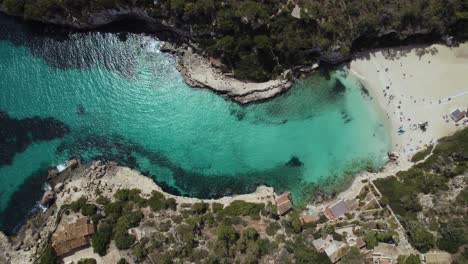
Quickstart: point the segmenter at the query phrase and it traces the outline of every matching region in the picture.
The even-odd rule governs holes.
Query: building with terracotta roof
[[[90,223],[89,218],[79,218],[75,222],[63,225],[64,226],[54,233],[52,237],[52,245],[58,257],[64,255],[71,253],[76,250],[89,246],[90,242],[90,238],[94,231],[94,224]]]
[[[285,192],[277,197],[276,200],[276,202],[279,216],[280,215],[284,215],[288,213],[289,211],[293,209],[293,206],[290,192]]]
[[[301,218],[303,223],[306,224],[311,222],[315,222],[319,220],[320,217],[318,212],[314,212],[314,213],[306,215],[305,215]]]

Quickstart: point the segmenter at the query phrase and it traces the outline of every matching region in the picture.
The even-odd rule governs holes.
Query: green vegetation
[[[411,162],[415,162],[414,163],[422,160],[426,158],[431,152],[433,148],[432,144],[425,149],[418,152],[412,156],[411,161]]]
[[[48,246],[44,251],[41,257],[38,261],[39,264],[51,264],[58,263],[58,259],[54,251],[51,246]]]
[[[296,1],[301,9],[299,19],[290,15],[295,5],[285,0],[254,1],[250,0],[162,0],[158,1],[144,0],[133,1],[117,0],[31,0],[25,1],[3,0],[2,7],[8,13],[23,16],[28,19],[45,20],[55,17],[72,18],[85,21],[94,14],[104,10],[120,8],[144,8],[151,17],[174,26],[192,42],[196,43],[208,56],[218,58],[224,63],[226,70],[232,70],[238,78],[263,81],[281,74],[284,70],[302,66],[310,66],[318,60],[333,62],[345,59],[353,49],[357,49],[361,46],[372,46],[380,36],[397,41],[411,35],[423,33],[437,35],[449,34],[468,38],[468,4],[463,0],[404,1],[344,0],[339,4],[331,0],[302,0]]]
[[[225,207],[220,213],[224,216],[249,216],[253,218],[253,219],[257,219],[259,218],[259,214],[264,207],[264,204],[249,203],[244,201],[237,200],[237,201],[232,202],[229,206]]]
[[[152,196],[147,202],[150,207],[153,211],[159,211],[164,209],[168,209],[175,210],[177,205],[175,199],[171,198],[167,199],[165,199],[164,195],[156,191],[152,191]]]
[[[468,165],[466,158],[468,151],[468,129],[464,129],[449,137],[441,139],[428,158],[407,171],[403,171],[392,177],[376,180],[375,184],[384,196],[382,200],[389,204],[405,227],[412,245],[423,253],[435,247],[453,253],[457,252],[460,247],[467,244],[468,228],[464,213],[468,198],[468,193],[466,188],[459,193],[454,202],[446,200],[446,194],[450,192],[448,183],[453,178],[466,172]],[[420,203],[418,195],[433,195],[432,201],[436,204],[432,207],[425,208]],[[417,217],[418,213],[423,215],[431,222],[423,222]],[[436,232],[436,236],[429,232],[428,228]]]
[[[98,262],[95,259],[91,258],[87,258],[85,259],[81,259],[76,263],[79,264],[95,264]]]
[[[345,264],[358,264],[365,263],[365,259],[364,255],[361,254],[359,249],[355,247],[351,247],[347,254],[341,259],[340,263]]]
[[[408,256],[402,255],[398,257],[397,262],[399,264],[421,264],[421,261],[418,255],[417,255],[412,254]]]

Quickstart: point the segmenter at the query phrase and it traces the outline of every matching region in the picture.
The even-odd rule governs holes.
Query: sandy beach
[[[441,45],[434,45],[426,47],[411,47],[383,50],[361,54],[349,64],[349,70],[359,79],[386,114],[387,121],[390,126],[389,134],[392,141],[392,150],[400,155],[400,162],[407,161],[417,152],[441,137],[446,136],[467,125],[463,124],[463,120],[456,124],[448,115],[455,109],[465,110],[468,106],[468,42],[452,48]],[[421,123],[428,122],[427,130],[423,132],[417,125]],[[399,132],[400,128],[404,133]]]
[[[397,162],[389,162],[379,172],[373,173],[363,171],[356,175],[351,185],[334,199],[323,204],[315,204],[319,209],[327,205],[341,199],[352,199],[357,196],[364,185],[362,181],[366,179],[371,181],[393,175],[400,171],[409,169],[413,164],[410,160],[413,155],[430,144],[436,144],[439,138],[450,135],[458,130],[468,126],[465,118],[457,123],[452,120],[449,115],[454,109],[466,110],[468,106],[468,43],[464,43],[457,47],[449,47],[441,45],[434,45],[426,47],[420,47],[416,46],[381,50],[359,54],[347,67],[352,74],[357,77],[383,111],[387,122],[392,143],[392,151],[400,156]],[[418,122],[429,122],[426,131],[422,131],[418,126]],[[399,133],[400,128],[406,132]]]

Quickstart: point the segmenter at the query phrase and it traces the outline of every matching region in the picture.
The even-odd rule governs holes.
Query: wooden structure
[[[94,225],[90,222],[88,218],[81,218],[72,223],[66,224],[60,230],[55,232],[52,237],[52,246],[56,252],[57,256],[62,256],[71,253],[76,250],[89,246],[90,242],[90,238],[94,231]]]

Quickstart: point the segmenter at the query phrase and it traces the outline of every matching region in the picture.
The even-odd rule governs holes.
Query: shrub
[[[147,202],[147,203],[153,211],[159,211],[165,209],[177,210],[176,209],[177,204],[174,198],[170,198],[166,200],[164,197],[164,195],[156,191],[152,191],[152,196]]]
[[[141,259],[146,256],[146,252],[144,246],[140,244],[138,244],[133,248],[132,253],[133,255],[139,259]]]
[[[98,262],[95,259],[91,258],[84,258],[86,259],[81,259],[76,263],[79,264],[95,264]]]
[[[265,231],[266,231],[267,235],[272,236],[274,236],[281,227],[279,223],[275,221],[271,221],[273,222],[270,222]]]
[[[132,235],[128,234],[128,232],[119,231],[115,233],[114,238],[115,243],[116,247],[120,250],[124,250],[128,249],[132,246],[135,241],[135,239]]]
[[[247,202],[238,200],[237,200],[233,202],[228,206],[223,209],[222,214],[226,216],[249,216],[253,217],[257,216],[258,218],[260,211],[264,208],[264,204],[252,203]]]
[[[219,203],[212,203],[212,212],[215,214],[223,210],[224,206],[223,204]]]
[[[117,263],[118,264],[129,264],[129,263],[125,258],[121,258]]]
[[[58,259],[55,252],[51,246],[47,246],[47,248],[45,249],[43,254],[39,260],[38,264],[53,264],[58,263]]]
[[[209,208],[209,204],[207,203],[201,202],[197,202],[199,203],[195,203],[192,207],[192,211],[196,214],[205,214]]]
[[[92,239],[92,243],[93,251],[101,256],[102,256],[106,255],[112,236],[113,228],[111,225],[104,221],[99,226],[96,232],[93,234]]]
[[[413,155],[411,159],[411,162],[415,163],[424,159],[430,154],[433,148],[432,144],[425,149],[418,152]]]
[[[74,212],[78,212],[87,202],[87,201],[86,197],[82,196],[77,200],[71,203],[70,205],[70,209],[74,211]]]
[[[103,196],[99,196],[96,200],[96,204],[97,203],[101,205],[105,205],[111,202],[110,201],[108,198],[107,198]]]
[[[97,213],[97,207],[93,204],[91,204],[87,203],[83,205],[81,209],[81,213],[85,216],[91,216]]]

